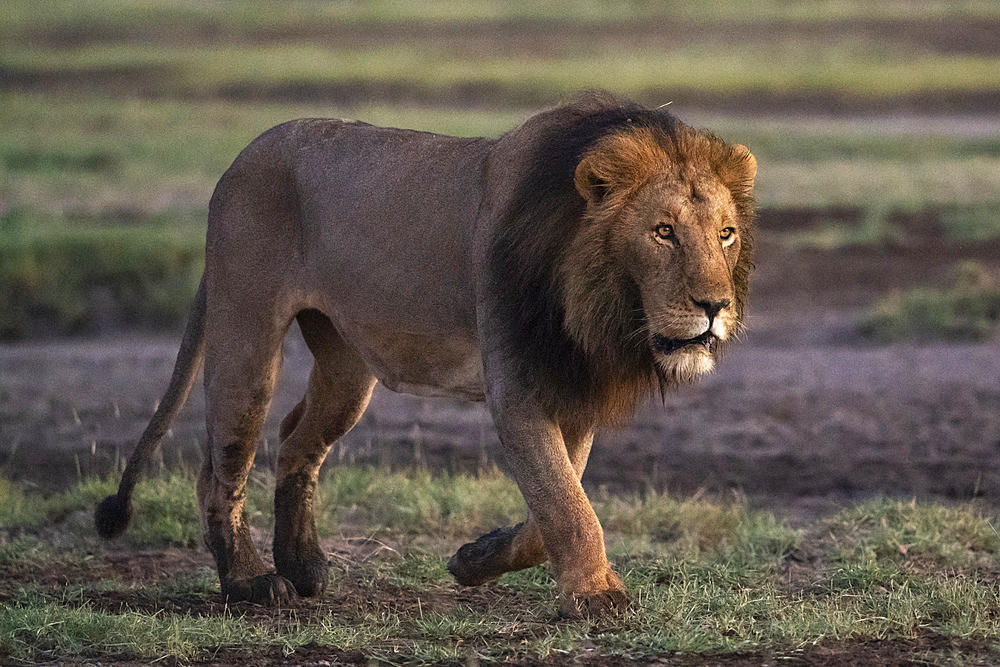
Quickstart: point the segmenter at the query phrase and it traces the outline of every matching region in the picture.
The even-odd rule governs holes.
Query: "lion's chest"
[[[382,384],[393,391],[421,396],[453,397],[476,401],[484,400],[483,366],[478,341],[474,334],[436,336],[397,331],[393,332],[368,330],[360,333],[353,342],[374,374]]]

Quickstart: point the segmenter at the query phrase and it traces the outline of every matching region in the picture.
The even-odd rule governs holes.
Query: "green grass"
[[[338,546],[325,603],[306,605],[291,613],[239,607],[192,612],[158,611],[176,601],[207,605],[218,596],[214,575],[202,569],[131,584],[114,574],[86,575],[86,568],[101,564],[102,554],[80,560],[72,545],[93,539],[69,530],[70,540],[53,547],[44,538],[110,489],[108,482],[87,480],[59,495],[41,499],[7,482],[0,486],[1,564],[19,573],[16,588],[0,577],[0,657],[17,661],[104,660],[195,660],[217,655],[303,659],[318,647],[359,652],[367,659],[423,664],[467,660],[473,653],[488,661],[567,659],[586,654],[628,660],[652,660],[682,655],[768,652],[792,657],[818,643],[927,637],[1000,641],[1000,594],[988,575],[999,566],[1000,542],[994,518],[979,507],[881,499],[852,506],[795,530],[771,513],[699,497],[680,500],[656,493],[623,497],[594,493],[595,506],[605,525],[610,552],[636,605],[618,617],[595,623],[554,623],[554,584],[545,566],[505,575],[494,586],[458,593],[445,568],[445,557],[457,544],[496,524],[518,520],[524,512],[512,482],[494,474],[472,477],[346,467],[331,469],[321,484],[321,524],[329,522],[327,534],[382,539],[393,546],[370,554]],[[161,514],[195,527],[192,475],[176,473],[146,481],[138,498],[134,532]],[[257,527],[268,528],[270,481],[264,474],[250,482],[250,517]],[[71,582],[61,589],[33,585],[33,573],[66,560]],[[193,543],[159,521],[159,537],[132,541],[132,547]]]
[[[749,5],[720,2],[616,3],[588,0],[569,4],[440,0],[282,4],[281,12],[261,1],[61,0],[44,5],[2,0],[0,4],[0,65],[16,77],[54,77],[62,83],[17,84],[0,94],[0,339],[25,339],[40,334],[90,333],[115,328],[179,328],[200,272],[206,206],[215,183],[241,149],[266,128],[296,117],[347,117],[450,134],[498,136],[538,109],[582,89],[602,86],[653,104],[673,101],[683,108],[693,95],[735,98],[752,93],[837,96],[876,103],[912,95],[980,94],[1000,90],[1000,57],[931,47],[909,38],[883,39],[871,22],[891,19],[919,27],[939,21],[979,21],[1000,16],[995,2],[814,2],[769,0]],[[850,206],[865,211],[862,228],[829,226],[792,241],[828,249],[893,242],[908,232],[888,223],[892,211],[939,210],[950,241],[976,242],[1000,237],[1000,143],[996,137],[914,131],[858,120],[775,118],[769,113],[739,118],[696,116],[684,119],[751,147],[760,165],[756,193],[763,208]],[[602,25],[644,29],[658,21],[699,28],[698,39],[677,41],[580,38]],[[291,103],[281,90],[317,90],[318,100],[339,100],[338,86],[361,86],[369,104]],[[544,48],[512,49],[502,35],[538,34],[545,34]],[[387,89],[409,90],[426,104],[379,102]],[[481,107],[469,107],[468,90],[485,96]]]
[[[203,269],[204,233],[199,226],[155,223],[140,226],[70,225],[55,220],[46,228],[35,222],[24,224],[25,215],[15,209],[0,218],[0,335],[0,339],[87,333],[125,325],[149,328],[172,326],[183,320],[191,305]]]
[[[884,51],[881,45],[840,44],[817,51],[805,50],[798,36],[785,41],[740,45],[700,44],[684,47],[669,45],[662,49],[592,51],[579,44],[551,54],[529,56],[473,52],[457,55],[453,49],[430,44],[377,46],[356,50],[300,43],[236,46],[193,46],[181,50],[171,45],[123,44],[91,45],[68,49],[19,48],[0,59],[0,64],[26,75],[107,78],[112,81],[128,68],[153,76],[160,94],[211,97],[236,88],[364,83],[408,86],[442,96],[459,85],[503,90],[509,99],[539,99],[600,86],[633,96],[647,96],[653,91],[669,91],[681,102],[688,93],[737,95],[759,91],[783,93],[827,93],[879,99],[930,91],[977,92],[1000,88],[1000,57]],[[778,60],[790,66],[773,67]]]
[[[135,513],[126,541],[132,546],[162,546],[169,545],[191,547],[199,543],[201,538],[193,476],[182,471],[162,476],[158,476],[141,483],[134,499]],[[28,534],[48,525],[59,524],[77,538],[93,534],[92,516],[97,505],[104,497],[117,491],[117,481],[88,478],[64,492],[45,496],[24,493],[20,488],[8,481],[0,478],[0,530],[16,534]],[[27,543],[20,548],[29,548]]]
[[[689,0],[667,4],[639,2],[610,3],[599,0],[577,0],[567,4],[528,0],[507,2],[439,0],[415,3],[404,0],[369,0],[345,3],[318,3],[300,0],[283,3],[281,11],[255,0],[229,0],[217,3],[204,3],[188,0],[177,2],[138,2],[134,0],[57,0],[47,4],[45,10],[14,0],[0,2],[0,30],[17,37],[27,30],[132,30],[145,28],[152,24],[163,24],[188,30],[213,28],[238,29],[279,29],[324,22],[368,25],[422,22],[461,24],[472,22],[542,21],[575,24],[605,24],[609,22],[666,19],[696,22],[799,22],[807,24],[838,20],[869,20],[889,18],[924,20],[960,17],[995,17],[1000,13],[995,4],[984,0],[965,0],[957,2],[881,2],[876,5],[860,0],[826,2],[769,0],[740,6],[720,0],[708,2]]]
[[[1000,284],[986,269],[974,262],[965,262],[956,267],[951,284],[942,288],[920,287],[893,293],[858,318],[858,329],[861,335],[877,342],[887,343],[905,340],[942,340],[972,342],[981,342],[995,335],[1000,324]]]

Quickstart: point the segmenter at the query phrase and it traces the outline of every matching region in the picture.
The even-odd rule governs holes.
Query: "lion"
[[[459,549],[448,565],[459,584],[473,586],[548,560],[557,584],[560,616],[594,616],[619,609],[630,600],[606,556],[603,531],[581,484],[596,427],[623,422],[644,397],[692,381],[709,371],[742,325],[752,260],[753,188],[757,162],[748,149],[691,128],[662,108],[650,110],[602,92],[537,114],[499,138],[460,138],[333,119],[303,119],[277,125],[250,143],[222,176],[210,201],[204,272],[168,389],[126,466],[118,492],[102,501],[94,517],[100,536],[121,535],[130,520],[132,491],[156,446],[185,401],[203,361],[209,450],[196,485],[204,537],[217,565],[222,592],[227,600],[278,604],[325,591],[328,561],[317,540],[313,506],[319,470],[331,445],[358,422],[378,381],[391,390],[425,396],[457,396],[488,403],[509,469],[527,504],[527,519],[516,526],[498,529]],[[245,511],[245,487],[279,368],[283,338],[294,320],[315,360],[304,397],[281,422],[274,502],[273,572],[269,571],[252,544]]]

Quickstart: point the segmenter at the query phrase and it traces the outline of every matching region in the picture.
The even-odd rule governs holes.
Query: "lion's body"
[[[476,216],[483,201],[486,160],[492,143],[334,120],[302,120],[281,125],[266,133],[244,152],[221,181],[213,203],[206,270],[211,285],[212,271],[255,255],[282,264],[253,279],[274,281],[286,320],[308,307],[324,313],[344,340],[389,389],[411,393],[483,399],[482,364],[477,338],[473,251],[476,240]],[[280,215],[259,216],[226,215],[226,209],[257,208],[257,197],[265,207],[279,200],[287,210]]]
[[[324,590],[326,561],[316,539],[312,502],[318,472],[329,446],[361,417],[377,379],[394,391],[488,400],[511,470],[529,505],[529,521],[465,545],[449,564],[460,583],[473,584],[550,559],[560,587],[560,610],[567,615],[596,612],[624,601],[622,585],[607,563],[600,527],[580,484],[595,426],[623,418],[650,390],[689,381],[710,368],[715,348],[740,322],[750,261],[751,188],[756,163],[746,150],[689,129],[667,114],[596,96],[535,116],[498,140],[457,138],[336,120],[299,120],[271,129],[245,149],[220,181],[210,206],[205,275],[167,395],[129,463],[119,494],[106,500],[96,515],[101,534],[114,535],[128,523],[128,500],[142,466],[185,397],[204,355],[210,454],[197,485],[207,543],[216,558],[224,592],[229,598],[265,601]],[[282,340],[296,318],[316,361],[305,397],[282,422],[275,502],[274,573],[269,575],[251,543],[243,512],[244,487],[278,370]]]

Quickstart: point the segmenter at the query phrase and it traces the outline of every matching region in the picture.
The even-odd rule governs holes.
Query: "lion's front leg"
[[[468,586],[480,585],[507,573],[539,565],[548,559],[537,521],[530,511],[527,520],[512,527],[498,528],[461,547],[448,563],[449,570],[460,584]],[[560,430],[567,454],[578,478],[582,477],[593,442],[593,430],[588,426],[562,424]]]
[[[523,395],[507,396],[491,394],[490,404],[510,467],[537,525],[559,589],[559,614],[568,618],[600,615],[628,604],[624,587],[607,560],[602,528],[580,483],[578,472],[571,461],[559,426],[541,410],[525,402]]]

